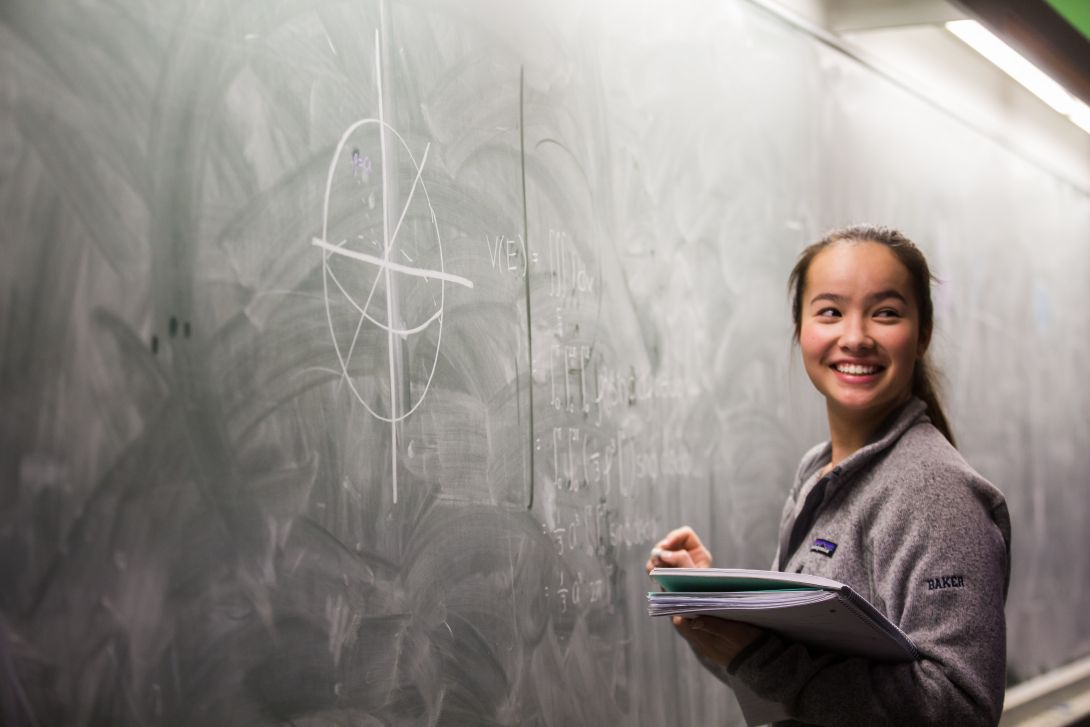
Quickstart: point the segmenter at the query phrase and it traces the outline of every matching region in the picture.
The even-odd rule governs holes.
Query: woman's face
[[[801,351],[808,376],[826,400],[829,413],[848,420],[877,421],[909,398],[915,362],[926,351],[927,335],[920,336],[918,310],[908,270],[888,247],[879,243],[845,241],[832,244],[817,254],[810,264],[803,291],[799,337]]]

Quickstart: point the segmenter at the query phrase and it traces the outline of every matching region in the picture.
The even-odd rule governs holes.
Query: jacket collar
[[[784,520],[781,524],[781,533],[776,568],[783,569],[791,556],[799,535],[805,532],[817,511],[833,492],[851,481],[856,473],[892,447],[907,430],[918,423],[928,421],[925,402],[915,397],[889,416],[875,431],[868,443],[841,462],[825,477],[818,477],[819,470],[831,460],[831,442],[827,442],[814,448],[804,459],[800,466],[793,494],[793,501],[785,509]],[[804,513],[810,513],[804,519]]]
[[[868,443],[845,459],[833,469],[834,480],[840,482],[848,481],[855,473],[893,445],[909,428],[923,421],[929,421],[926,412],[926,403],[914,396],[910,401],[890,415],[873,433]],[[831,457],[831,441],[827,441],[821,446],[815,449],[808,460],[800,469],[795,489],[801,488],[815,473],[829,462]]]

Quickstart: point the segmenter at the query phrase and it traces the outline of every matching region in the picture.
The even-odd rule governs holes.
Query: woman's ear
[[[926,327],[921,327],[917,347],[917,358],[922,358],[928,349],[931,338],[932,330],[931,325]]]

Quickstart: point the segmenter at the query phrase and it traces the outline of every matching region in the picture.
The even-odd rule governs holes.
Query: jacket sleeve
[[[1004,604],[1009,573],[1009,522],[1003,501],[989,503],[974,488],[966,486],[964,473],[955,487],[943,476],[931,487],[915,488],[913,501],[896,504],[881,514],[884,524],[897,523],[894,527],[877,528],[871,554],[880,554],[885,562],[872,562],[876,605],[910,637],[921,652],[916,662],[888,663],[818,651],[771,634],[737,656],[726,671],[744,682],[757,694],[783,704],[793,719],[817,725],[902,724],[909,725],[995,725],[1000,720],[1005,686],[1005,631]]]

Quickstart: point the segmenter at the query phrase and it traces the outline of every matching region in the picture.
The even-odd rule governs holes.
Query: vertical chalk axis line
[[[312,238],[310,243],[322,251],[323,278],[322,284],[327,326],[340,364],[341,378],[361,406],[376,420],[390,423],[392,502],[399,501],[399,422],[411,416],[423,403],[434,379],[442,341],[446,288],[448,283],[474,288],[473,280],[445,272],[441,233],[433,204],[422,176],[429,159],[431,143],[424,144],[423,154],[418,160],[402,135],[385,121],[385,112],[393,106],[393,99],[384,97],[383,46],[381,41],[392,34],[381,21],[381,27],[374,33],[376,86],[379,93],[379,118],[364,118],[353,123],[344,131],[334,150],[327,175],[322,208],[321,236]],[[369,247],[363,235],[357,235],[366,249],[379,248],[373,254],[348,247],[348,240],[330,241],[329,221],[332,190],[345,146],[359,129],[376,125],[381,146],[383,222],[383,242],[372,239]],[[349,367],[365,320],[387,333],[390,394],[390,410],[386,415],[371,405],[355,385]],[[397,250],[412,264],[408,265],[392,260],[411,204],[422,193],[430,227],[434,230],[438,266],[417,265],[404,249]],[[421,322],[406,325],[396,310],[397,296],[395,285],[404,276],[439,285],[438,309]],[[406,362],[405,339],[437,323],[434,354],[426,380],[415,403],[409,386],[412,375],[407,364],[398,372],[399,364]],[[376,273],[362,307],[332,271],[330,261],[335,258],[375,268]],[[339,343],[330,299],[330,281],[359,316],[346,356]],[[383,322],[367,313],[380,280],[386,280],[387,321]],[[396,173],[400,168],[400,151],[416,170],[406,199],[402,200]],[[394,202],[403,202],[400,212],[393,208]],[[390,166],[396,169],[391,179]],[[383,375],[376,370],[376,379]]]
[[[528,509],[532,509],[534,501],[534,484],[535,472],[534,457],[535,445],[533,403],[533,357],[530,284],[530,262],[527,201],[524,114],[524,67],[520,65],[519,106],[519,130],[523,219],[523,245],[525,272],[524,281],[525,287],[529,369],[528,383],[529,413],[529,492]]]
[[[387,168],[385,134],[380,37],[379,30],[375,29],[375,52],[376,78],[379,114],[380,152],[382,175],[381,196],[384,244],[383,261],[389,263],[391,244],[386,196],[386,180],[388,172]],[[389,319],[390,328],[387,332],[390,381],[391,423],[391,442],[392,502],[396,505],[398,494],[398,453],[397,430],[398,403],[397,394],[396,365],[394,350],[395,342],[394,321]],[[392,294],[390,269],[387,265],[384,271],[386,287],[387,311],[390,315],[394,309]]]

